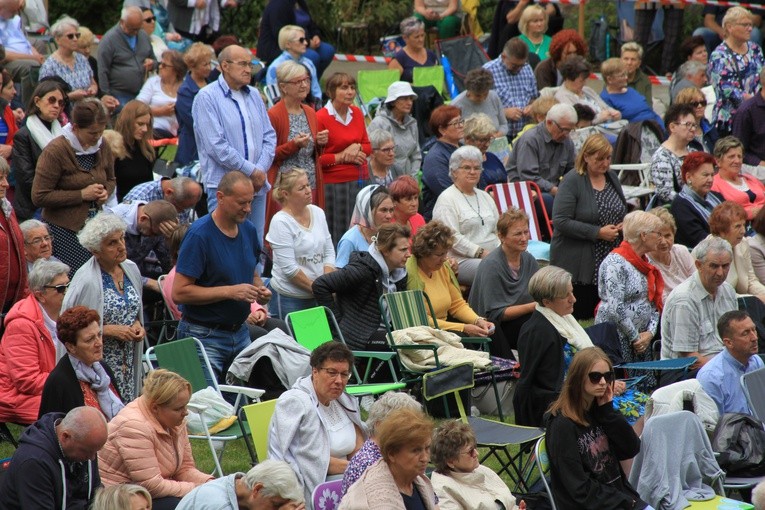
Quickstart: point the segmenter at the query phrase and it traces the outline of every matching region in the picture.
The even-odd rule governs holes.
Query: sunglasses
[[[65,100],[60,100],[53,96],[49,96],[46,100],[47,103],[52,106],[57,104],[60,108],[63,108],[65,104]]]
[[[71,283],[66,283],[68,284],[52,285],[45,285],[43,286],[44,288],[55,289],[56,293],[62,294],[66,293],[67,290],[70,284]]]
[[[156,17],[152,16],[144,19],[143,18],[143,22],[146,23],[153,23],[156,19]]]
[[[614,381],[615,375],[613,371],[606,372],[600,373],[602,372],[594,372],[594,371],[587,374],[589,379],[592,384],[598,384],[602,377],[605,381],[608,385]]]
[[[308,42],[307,38],[305,37],[301,37],[299,38],[292,41],[294,41],[298,42],[302,44],[307,44]]]
[[[80,33],[70,33],[65,36],[70,40],[79,39],[81,35]]]
[[[707,102],[705,100],[703,101],[697,101],[689,103],[691,104],[695,107],[705,107],[707,106]]]

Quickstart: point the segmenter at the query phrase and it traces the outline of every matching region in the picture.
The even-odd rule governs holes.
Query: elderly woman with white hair
[[[79,23],[74,19],[68,16],[63,16],[51,26],[50,32],[58,48],[44,61],[39,70],[39,79],[50,77],[58,77],[68,84],[71,90],[67,95],[70,101],[74,102],[87,97],[96,96],[98,88],[91,68],[87,58],[77,51],[80,36],[79,29]]]
[[[29,275],[30,294],[15,304],[4,319],[5,330],[0,348],[0,422],[10,422],[22,424],[30,424],[37,420],[43,388],[47,377],[56,366],[58,346],[63,350],[57,339],[56,323],[69,282],[69,267],[60,262],[39,260]]]
[[[601,302],[595,317],[595,323],[612,322],[617,326],[621,348],[621,352],[625,362],[648,361],[652,359],[651,343],[657,334],[661,312],[663,308],[663,294],[664,282],[661,272],[654,266],[648,262],[647,253],[656,251],[661,240],[660,232],[664,225],[663,221],[654,215],[641,211],[634,211],[624,216],[623,229],[624,241],[603,260],[599,270],[598,285]],[[652,373],[648,373],[645,383],[646,387],[653,387],[656,383]]]
[[[79,243],[93,255],[73,276],[71,285],[64,301],[62,311],[79,304],[96,310],[101,318],[103,338],[104,361],[114,369],[114,383],[125,401],[130,402],[140,394],[142,371],[141,360],[144,335],[142,308],[142,279],[137,264],[127,259],[125,240],[126,225],[116,214],[100,213],[85,224],[78,236]]]
[[[483,156],[478,148],[471,146],[465,146],[455,150],[450,157],[449,172],[453,184],[441,193],[436,201],[432,216],[454,230],[454,244],[451,250],[451,254],[459,264],[458,280],[460,284],[471,285],[475,277],[480,261],[499,245],[497,234],[497,224],[499,214],[493,200],[489,194],[478,188],[483,168]]]
[[[723,137],[731,133],[733,117],[740,104],[758,92],[759,86],[759,74],[765,64],[765,60],[761,47],[749,41],[753,26],[752,12],[742,7],[733,7],[728,10],[723,18],[722,25],[725,36],[722,43],[712,52],[709,61],[710,82],[714,88],[717,100],[711,117],[716,120],[716,125],[719,135]]]
[[[507,182],[507,172],[503,163],[494,153],[488,152],[488,149],[492,142],[496,133],[496,129],[490,117],[484,113],[477,113],[469,116],[465,120],[464,135],[465,144],[476,147],[481,151],[483,159],[483,169],[479,183],[479,189],[485,189],[488,185]]]
[[[410,175],[402,171],[402,167],[398,166],[396,162],[396,145],[393,134],[389,131],[382,129],[370,129],[369,134],[369,138],[372,148],[372,153],[368,159],[370,183],[377,185],[387,187],[397,178],[404,175]]]
[[[375,117],[369,125],[368,130],[382,129],[391,133],[394,139],[395,157],[395,164],[403,174],[415,176],[420,170],[422,159],[418,138],[419,134],[417,122],[412,115],[414,102],[417,97],[410,84],[404,81],[393,82],[388,88],[387,95],[383,105],[379,108]]]
[[[369,433],[369,436],[349,462],[343,476],[342,487],[342,495],[346,493],[348,489],[364,472],[370,466],[382,458],[375,434],[376,429],[390,413],[397,409],[413,409],[420,412],[423,406],[407,393],[388,391],[372,404],[366,422]]]
[[[268,67],[266,75],[266,85],[277,85],[278,81],[277,70],[284,63],[290,61],[303,65],[309,72],[309,79],[310,91],[314,101],[320,101],[322,97],[321,89],[316,69],[311,59],[305,56],[309,44],[304,27],[296,25],[285,25],[279,30],[278,37],[278,44],[283,53],[272,61]]]

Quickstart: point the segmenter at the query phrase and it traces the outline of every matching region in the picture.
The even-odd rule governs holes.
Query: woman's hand
[[[26,115],[23,109],[21,108],[15,108],[17,109],[13,110],[14,118],[17,123],[21,123],[24,119]]]
[[[648,331],[639,333],[638,340],[633,341],[632,346],[635,352],[639,354],[643,353],[650,348],[650,343],[654,336]]]
[[[182,37],[180,34],[171,32],[170,33],[166,33],[165,36],[166,40],[170,42],[177,42],[181,41]]]
[[[175,103],[167,103],[169,104],[154,107],[154,112],[155,116],[172,116],[175,112]]]
[[[140,324],[135,324],[131,326],[111,325],[104,325],[103,330],[103,336],[113,338],[125,342],[138,342],[143,341],[144,331]]]
[[[77,89],[68,93],[68,98],[71,102],[75,102],[85,98],[89,95],[86,89]]]
[[[316,142],[319,146],[323,146],[327,144],[328,142],[328,137],[329,133],[328,129],[324,129],[324,130],[317,132],[316,138]]]
[[[626,384],[624,381],[620,380],[616,380],[614,383],[614,394],[618,396],[618,395],[622,395],[626,390]]]
[[[618,238],[620,231],[616,225],[608,225],[601,227],[598,233],[598,239],[604,240],[609,242],[613,242]]]
[[[89,185],[85,188],[81,190],[81,194],[83,202],[98,201],[102,200],[105,202],[108,197],[107,189],[101,184],[95,183]]]
[[[249,315],[246,321],[249,324],[257,326],[262,326],[268,318],[267,314],[264,309],[259,309]]]
[[[596,400],[598,407],[606,404],[612,402],[614,394],[613,384],[607,384],[605,393],[601,397],[597,397]]]
[[[475,337],[487,337],[489,334],[489,328],[483,327],[477,324],[474,325],[470,324],[466,324],[463,330],[467,335]]]
[[[311,135],[304,133],[300,133],[291,140],[291,141],[295,143],[298,147],[303,148],[307,146],[311,139]]]

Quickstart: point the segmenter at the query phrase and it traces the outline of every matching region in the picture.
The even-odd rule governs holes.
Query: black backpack
[[[740,413],[726,413],[720,419],[715,429],[712,442],[713,450],[719,454],[718,463],[729,475],[742,476],[760,476],[765,475],[765,430],[761,421],[752,416]]]

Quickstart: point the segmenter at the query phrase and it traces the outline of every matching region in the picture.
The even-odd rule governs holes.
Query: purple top
[[[372,439],[367,439],[359,450],[352,458],[349,462],[348,466],[345,471],[342,482],[342,490],[341,495],[344,496],[349,488],[357,481],[367,468],[383,457],[382,456],[378,445]]]

